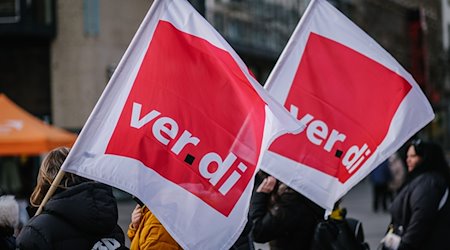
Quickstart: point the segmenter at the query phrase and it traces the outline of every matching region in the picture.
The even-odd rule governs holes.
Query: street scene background
[[[128,0],[126,4],[119,0],[38,1],[16,0],[1,0],[0,5],[0,91],[25,110],[44,122],[77,134],[82,128],[117,66],[123,54],[153,1],[147,0]],[[378,42],[411,73],[431,103],[437,117],[419,133],[421,137],[439,142],[450,153],[450,55],[449,51],[450,37],[450,0],[427,1],[415,0],[328,0]],[[233,47],[262,85],[266,80],[299,20],[308,6],[309,0],[190,0],[192,4]],[[34,187],[42,155],[17,152],[10,155],[0,155],[0,187],[8,193],[13,193],[22,204],[22,221],[27,220],[24,209]],[[373,212],[371,183],[367,177],[344,196],[342,204],[348,211],[347,216],[362,221],[366,240],[372,249],[376,249],[385,232],[390,219],[388,214],[383,212]],[[120,226],[126,232],[135,203],[127,194],[117,192]],[[257,249],[268,249],[267,244],[256,244]]]

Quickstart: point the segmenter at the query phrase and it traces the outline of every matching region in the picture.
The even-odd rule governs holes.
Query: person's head
[[[406,161],[408,166],[408,171],[410,172],[418,168],[424,169],[422,171],[426,171],[435,170],[447,174],[449,171],[448,164],[446,160],[444,152],[442,148],[439,144],[432,142],[426,142],[420,139],[414,141],[408,146],[407,153],[407,157]]]
[[[414,170],[422,160],[422,156],[419,156],[416,149],[416,141],[412,141],[414,142],[410,144],[407,149],[406,158],[406,162],[408,170],[408,172],[410,172]]]
[[[37,183],[35,188],[30,198],[31,205],[35,207],[39,207],[45,195],[49,189],[52,183],[60,169],[69,152],[69,148],[65,147],[59,147],[49,152],[41,164],[37,178]],[[58,187],[64,189],[71,186],[78,184],[84,181],[84,179],[76,175],[69,173],[65,173],[63,178]]]

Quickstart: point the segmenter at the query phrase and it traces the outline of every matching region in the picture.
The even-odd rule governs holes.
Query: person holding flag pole
[[[63,147],[52,150],[44,159],[40,168],[37,180],[37,184],[30,199],[31,206],[40,208],[22,229],[17,239],[17,247],[22,250],[73,249],[107,249],[111,250],[118,249],[126,249],[124,234],[117,224],[118,214],[117,205],[110,186],[100,183],[94,182],[71,173],[66,173],[60,169],[69,152],[68,148]]]

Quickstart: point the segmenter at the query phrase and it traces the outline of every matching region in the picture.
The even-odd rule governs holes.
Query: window
[[[83,5],[84,30],[86,36],[97,36],[99,32],[99,0],[84,0]]]
[[[0,23],[14,23],[19,22],[20,18],[20,0],[2,0],[0,3]]]

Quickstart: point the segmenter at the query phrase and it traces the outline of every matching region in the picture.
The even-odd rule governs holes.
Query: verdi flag
[[[303,131],[297,134],[285,134],[275,140],[264,155],[261,168],[326,209],[332,209],[335,202],[401,146],[409,138],[433,119],[434,113],[429,103],[413,78],[393,57],[358,27],[325,0],[312,0],[267,81],[266,88],[270,94],[288,109],[293,116],[307,126]]]
[[[157,0],[153,4],[127,50],[107,87],[95,107],[62,168],[67,171],[120,188],[136,196],[144,202],[162,223],[175,240],[185,249],[229,249],[237,239],[245,224],[255,171],[264,151],[275,134],[300,128],[299,123],[260,86],[250,74],[246,66],[224,39],[184,0]]]

